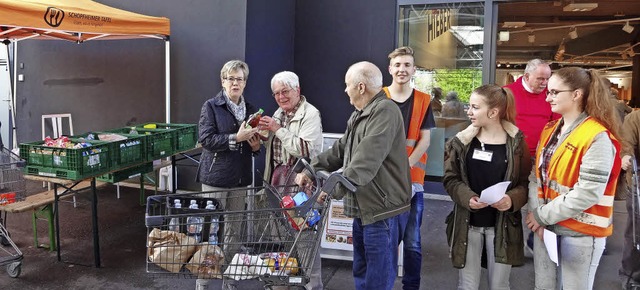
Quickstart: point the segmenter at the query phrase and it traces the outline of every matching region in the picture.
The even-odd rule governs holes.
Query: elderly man
[[[551,74],[550,64],[540,59],[533,59],[528,62],[523,75],[514,82],[504,87],[511,90],[514,96],[516,111],[516,117],[515,124],[524,134],[526,142],[529,148],[530,156],[535,156],[537,145],[539,141],[542,130],[547,123],[560,117],[559,115],[552,112],[551,107],[546,101],[547,84]],[[532,257],[533,249],[533,234],[524,226],[525,235],[528,231],[528,237],[525,245],[526,255]],[[538,191],[535,182],[535,177],[532,173],[529,178],[530,182],[529,191],[530,196]],[[522,207],[523,217],[527,214],[527,207]]]
[[[393,255],[397,255],[397,215],[410,210],[411,192],[411,182],[409,170],[409,164],[405,147],[406,141],[402,115],[397,105],[387,98],[382,88],[382,72],[370,62],[359,62],[349,68],[345,77],[346,92],[351,103],[356,109],[348,120],[346,132],[332,147],[312,160],[312,166],[317,170],[333,171],[343,168],[343,175],[357,187],[356,192],[346,192],[343,186],[338,186],[331,197],[344,200],[344,215],[353,218],[353,274],[356,289],[392,289],[391,278],[394,274]],[[309,177],[302,173],[296,176],[296,183],[303,185],[311,181]],[[323,192],[318,199],[322,203],[328,195]]]
[[[276,186],[293,184],[293,180],[286,180],[291,168],[299,158],[313,158],[319,154],[322,146],[322,127],[320,113],[314,106],[309,103],[301,93],[298,76],[294,73],[289,71],[284,71],[274,75],[271,81],[271,87],[275,100],[279,107],[275,112],[273,117],[263,116],[259,124],[261,129],[269,130],[269,139],[265,142],[266,156],[264,180]],[[310,276],[310,281],[305,287],[310,290],[323,290],[321,275],[321,258],[317,250]]]

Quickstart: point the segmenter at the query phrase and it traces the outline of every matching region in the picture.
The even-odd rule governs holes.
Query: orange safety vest
[[[411,155],[420,137],[421,126],[425,117],[426,117],[427,110],[430,104],[431,97],[427,94],[414,89],[414,102],[408,130],[407,134],[406,149],[409,157]],[[410,169],[412,183],[418,183],[423,184],[426,171],[427,154],[425,152],[414,166]],[[383,88],[383,89],[387,97],[391,99],[391,96],[387,86]]]
[[[621,163],[619,155],[620,145],[617,139],[601,124],[590,116],[583,123],[577,126],[563,142],[558,145],[548,164],[548,179],[543,189],[541,185],[541,169],[536,165],[536,175],[538,182],[538,198],[541,204],[545,204],[558,197],[568,193],[578,181],[581,161],[583,156],[591,145],[595,136],[602,132],[607,132],[616,150],[616,157],[606,186],[604,195],[600,198],[599,202],[576,216],[560,222],[558,224],[577,232],[596,237],[603,237],[610,236],[613,230],[612,221],[613,206],[618,176],[620,172]],[[540,141],[536,154],[536,163],[540,165],[542,150],[549,141],[551,136],[560,122],[556,120],[548,123],[542,131]]]

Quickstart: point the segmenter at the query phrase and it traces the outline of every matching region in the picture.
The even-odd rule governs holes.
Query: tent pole
[[[11,137],[10,138],[12,149],[18,147],[17,142],[17,134],[15,118],[16,113],[17,83],[18,75],[17,77],[18,69],[17,71],[18,65],[17,59],[18,55],[18,40],[12,41],[13,47],[13,88],[11,94],[11,102],[10,106],[12,110],[9,117],[12,119],[11,125],[10,132]]]
[[[171,123],[170,116],[170,106],[171,108],[170,101],[170,42],[168,38],[165,42],[165,106],[166,110],[165,115],[166,123]]]

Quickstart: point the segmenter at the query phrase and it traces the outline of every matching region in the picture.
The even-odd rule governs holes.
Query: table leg
[[[177,184],[176,167],[176,160],[175,155],[172,155],[171,158],[171,168],[172,179],[171,177],[172,183],[172,193],[176,193],[177,188]]]
[[[59,213],[59,204],[58,185],[57,183],[53,183],[54,202],[54,206],[55,226],[56,243],[57,247],[56,246],[57,254],[57,260],[61,262],[61,251],[60,234]]]
[[[101,268],[100,259],[99,236],[98,225],[98,220],[97,203],[98,203],[96,187],[96,179],[92,177],[91,181],[92,199],[92,215],[93,235],[94,257],[94,263],[96,268]]]

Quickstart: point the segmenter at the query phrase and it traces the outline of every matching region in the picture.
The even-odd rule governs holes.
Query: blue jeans
[[[423,192],[416,192],[411,201],[411,208],[409,212],[402,213],[398,217],[398,244],[404,240],[403,249],[403,257],[404,273],[402,281],[403,285],[403,289],[407,290],[420,288],[420,280],[422,260],[421,239],[420,226],[421,228],[424,205],[424,201]],[[394,268],[397,269],[397,253],[394,257]]]
[[[358,218],[354,218],[353,227],[353,273],[356,290],[374,289],[389,290],[393,288],[390,277],[395,277],[392,264],[393,260],[393,249],[397,249],[397,242],[394,233],[397,233],[397,215],[368,225],[362,225],[362,220]]]

